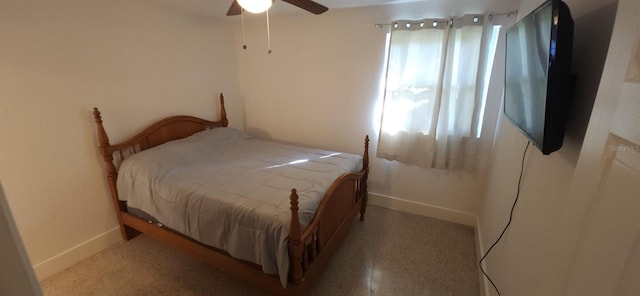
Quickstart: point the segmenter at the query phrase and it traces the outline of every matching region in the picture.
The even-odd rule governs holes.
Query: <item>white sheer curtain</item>
[[[454,169],[473,166],[483,108],[483,76],[481,62],[487,60],[480,57],[483,37],[483,15],[466,15],[462,17],[445,20],[396,21],[392,25],[383,113],[377,152],[378,157],[426,167]]]

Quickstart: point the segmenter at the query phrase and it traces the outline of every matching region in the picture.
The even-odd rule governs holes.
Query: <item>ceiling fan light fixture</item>
[[[258,13],[262,13],[268,10],[272,5],[272,0],[237,0],[238,4],[245,10],[251,13],[257,14]]]

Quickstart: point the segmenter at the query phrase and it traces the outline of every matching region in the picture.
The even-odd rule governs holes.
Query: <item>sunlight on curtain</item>
[[[467,15],[450,21],[446,20],[399,21],[393,23],[389,53],[383,114],[377,153],[378,157],[426,167],[439,168],[462,168],[472,164],[478,140],[477,132],[482,114],[484,86],[483,80],[484,70],[479,73],[481,62],[481,49],[483,34],[482,15]]]

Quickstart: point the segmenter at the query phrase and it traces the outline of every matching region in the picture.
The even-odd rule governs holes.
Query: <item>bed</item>
[[[361,157],[347,154],[286,145],[254,139],[239,131],[229,128],[224,103],[224,96],[220,93],[220,120],[210,121],[190,116],[173,116],[156,122],[129,139],[117,144],[110,144],[98,109],[94,108],[100,151],[106,164],[107,180],[123,238],[128,240],[141,233],[179,249],[267,292],[278,295],[302,295],[309,289],[348,230],[357,214],[364,220],[367,202],[368,152],[368,136],[364,141],[364,151]]]

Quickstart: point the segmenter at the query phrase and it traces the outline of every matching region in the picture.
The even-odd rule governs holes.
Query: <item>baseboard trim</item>
[[[459,211],[412,201],[405,200],[386,195],[369,192],[368,195],[369,196],[368,203],[374,205],[396,210],[420,215],[455,223],[475,227],[477,219],[474,215]]]
[[[74,247],[41,262],[33,266],[38,281],[41,281],[77,263],[78,262],[91,256],[122,240],[119,226],[108,231],[90,239]]]
[[[476,235],[476,256],[477,254],[476,262],[480,262],[478,261],[483,257],[485,251],[482,242],[483,242],[482,235],[481,227],[479,218],[477,218],[476,223],[475,231]],[[479,284],[480,288],[481,296],[491,296],[493,295],[490,290],[491,285],[486,277],[481,272],[480,268],[478,268]],[[485,262],[483,262],[482,266],[487,272],[487,267]]]

